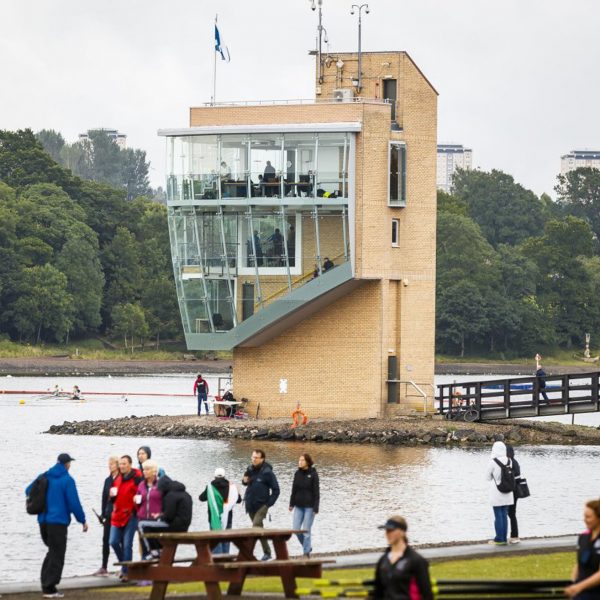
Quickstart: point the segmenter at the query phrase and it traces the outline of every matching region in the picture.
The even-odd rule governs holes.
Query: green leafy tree
[[[38,343],[46,336],[59,342],[64,340],[72,326],[74,309],[73,300],[67,289],[67,277],[53,266],[48,264],[23,269],[19,286],[19,296],[14,303],[10,311],[13,324],[21,339],[29,339]]]
[[[65,145],[65,141],[62,134],[53,130],[42,129],[34,135],[55,162],[61,163],[61,152]]]
[[[101,324],[101,308],[103,288],[105,281],[100,262],[98,241],[95,232],[82,222],[71,227],[68,233],[66,241],[57,257],[56,266],[67,278],[67,288],[73,299],[74,314],[73,321],[73,329],[75,333],[83,333],[96,330]]]
[[[112,314],[114,306],[121,304],[134,303],[139,300],[143,284],[139,245],[134,235],[125,227],[118,227],[115,235],[111,242],[106,245],[100,254],[106,279],[106,288],[104,300],[104,310],[108,317]]]
[[[600,170],[586,167],[576,169],[558,177],[558,183],[555,188],[558,204],[566,214],[578,217],[584,220],[589,224],[597,239],[600,239]]]
[[[111,318],[113,325],[113,330],[124,337],[125,348],[127,349],[129,340],[131,351],[133,353],[135,344],[134,340],[136,337],[140,339],[143,346],[143,339],[147,336],[149,331],[143,308],[137,303],[116,304],[112,309]]]
[[[127,198],[131,200],[139,196],[149,195],[151,192],[148,175],[149,169],[149,164],[146,160],[146,152],[138,149],[126,149],[121,151],[121,160],[122,180],[127,192]]]
[[[592,325],[590,307],[594,303],[592,281],[580,258],[591,257],[593,253],[593,234],[588,223],[576,217],[568,216],[563,221],[551,220],[546,224],[543,236],[527,240],[523,245],[523,252],[536,262],[539,274],[537,282],[537,299],[547,318],[553,322],[559,342],[570,348],[575,341],[581,343],[585,332]]]
[[[486,172],[478,170],[458,170],[453,177],[453,195],[468,205],[469,214],[480,227],[487,240],[495,247],[502,243],[514,245],[533,235],[540,235],[547,217],[544,204],[534,193],[515,182],[512,176],[497,170]]]

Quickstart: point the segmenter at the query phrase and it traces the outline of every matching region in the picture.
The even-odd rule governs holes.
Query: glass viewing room
[[[160,131],[167,143],[167,196],[172,258],[179,302],[186,339],[191,349],[230,349],[301,306],[351,279],[352,217],[354,131],[266,131],[261,131],[214,133],[235,128],[215,127]]]

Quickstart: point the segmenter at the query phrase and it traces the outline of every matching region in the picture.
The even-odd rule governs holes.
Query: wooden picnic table
[[[333,560],[309,559],[290,559],[286,543],[294,533],[303,533],[303,530],[248,528],[246,529],[231,529],[199,532],[146,534],[148,538],[161,540],[162,550],[159,559],[124,563],[128,568],[128,578],[135,580],[148,580],[153,582],[150,600],[163,600],[169,583],[174,582],[204,582],[208,600],[221,600],[222,596],[219,582],[224,581],[229,582],[228,595],[241,595],[246,577],[250,575],[277,576],[281,578],[286,598],[297,598],[296,589],[296,577],[320,578],[322,574],[322,565]],[[275,560],[261,562],[255,558],[253,552],[257,541],[265,538],[272,541],[275,553]],[[228,555],[212,554],[213,549],[222,542],[231,542],[238,550],[238,555]],[[184,560],[175,558],[178,547],[183,545],[195,547],[196,556]],[[190,565],[182,565],[187,561]]]

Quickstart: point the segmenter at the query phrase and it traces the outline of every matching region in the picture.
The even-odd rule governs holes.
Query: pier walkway
[[[525,377],[452,383],[438,385],[436,400],[437,411],[448,419],[468,421],[468,422],[569,414],[576,414],[600,411],[599,383],[600,371],[589,373],[575,373],[542,377]]]

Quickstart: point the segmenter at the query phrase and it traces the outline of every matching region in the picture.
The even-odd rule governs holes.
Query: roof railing
[[[219,102],[211,102],[203,103],[201,107],[259,106],[266,105],[268,106],[279,105],[301,105],[324,104],[354,104],[358,103],[363,104],[390,104],[389,99],[371,98],[357,96],[348,98],[338,99],[332,97],[326,98],[298,99],[290,99],[250,100],[233,101]]]

